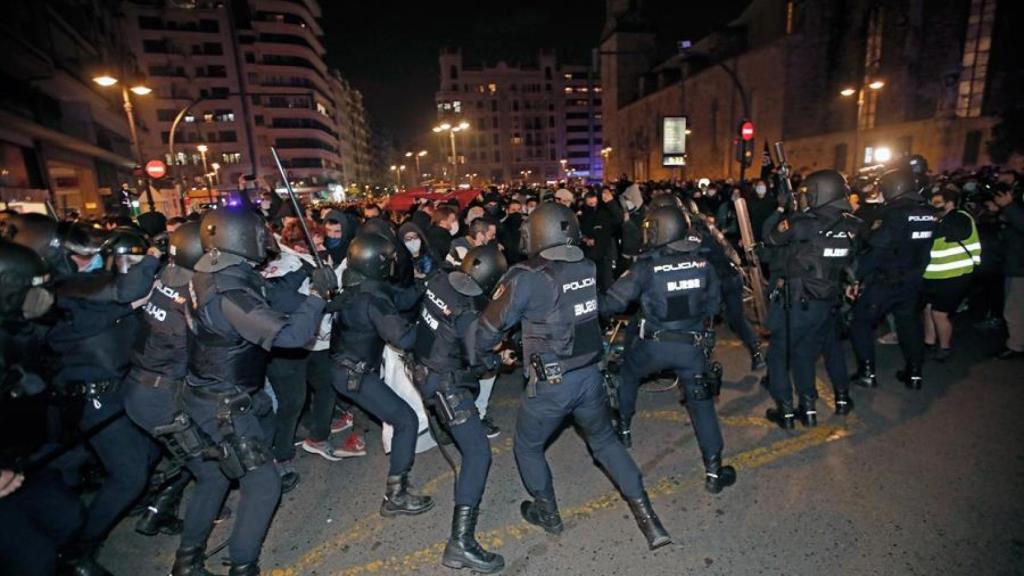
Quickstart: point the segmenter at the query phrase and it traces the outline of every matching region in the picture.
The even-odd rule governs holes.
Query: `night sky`
[[[439,50],[443,47],[462,47],[464,58],[492,63],[502,59],[510,63],[530,58],[540,48],[555,48],[561,61],[589,63],[591,49],[597,46],[604,21],[605,0],[516,0],[508,2],[469,0],[402,2],[390,0],[321,0],[328,64],[339,69],[362,94],[374,126],[386,130],[404,147],[415,146],[418,139],[426,139],[435,117],[433,98],[437,87]],[[648,0],[644,5],[658,28],[663,51],[670,51],[675,41],[686,38],[695,39],[736,17],[750,0]]]

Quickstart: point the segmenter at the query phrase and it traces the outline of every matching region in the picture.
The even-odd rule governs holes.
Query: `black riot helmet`
[[[177,227],[169,236],[169,253],[172,261],[175,265],[192,271],[195,265],[204,253],[200,236],[200,224],[196,222],[187,222]]]
[[[107,237],[103,230],[83,222],[63,222],[58,225],[58,234],[62,247],[70,253],[80,256],[93,256],[100,253]]]
[[[261,263],[267,258],[268,252],[276,244],[263,217],[249,208],[233,207],[225,207],[205,213],[200,222],[200,237],[203,250],[209,252],[215,249],[219,252],[238,256],[252,262]]]
[[[40,257],[47,259],[60,249],[61,244],[58,234],[58,225],[56,221],[45,215],[37,213],[14,214],[9,218],[5,233],[5,237],[13,242],[29,248],[36,252]]]
[[[907,169],[897,169],[886,172],[879,177],[878,184],[880,190],[886,202],[890,202],[902,196],[916,192],[916,182],[913,173]]]
[[[552,202],[545,202],[537,207],[530,215],[525,229],[527,253],[533,256],[540,255],[550,260],[577,261],[583,259],[583,252],[578,246],[581,241],[581,234],[578,220],[574,212],[566,206]]]
[[[834,205],[840,208],[844,207],[849,208],[848,199],[849,190],[845,179],[838,171],[829,169],[814,172],[801,182],[797,191],[800,205],[804,209],[814,210],[825,206]]]
[[[393,274],[396,257],[395,245],[388,239],[378,234],[370,233],[360,233],[353,239],[348,248],[347,257],[347,268],[344,280],[348,280],[347,285],[358,284],[359,278],[351,276],[353,272],[362,278],[377,280],[385,280]]]
[[[462,261],[460,269],[449,273],[449,280],[456,291],[467,296],[478,296],[491,293],[508,268],[507,259],[497,247],[488,245],[473,248],[467,252]]]
[[[113,229],[102,248],[107,270],[125,273],[134,265],[138,263],[146,255],[150,245],[147,239],[143,236],[142,232],[130,227],[120,227]]]
[[[35,318],[45,313],[53,304],[53,295],[47,287],[49,281],[48,266],[40,256],[27,247],[0,239],[0,320],[21,320]]]
[[[647,208],[651,210],[664,206],[675,207],[682,209],[683,207],[682,201],[675,195],[671,193],[666,193],[653,197]]]
[[[679,207],[674,205],[664,205],[648,211],[641,225],[644,250],[650,250],[685,238],[689,229],[687,218]]]

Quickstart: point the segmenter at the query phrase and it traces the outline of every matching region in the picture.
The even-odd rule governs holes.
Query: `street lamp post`
[[[559,160],[561,172],[561,178],[565,178],[567,174],[566,173],[567,159],[562,158],[564,159]]]
[[[608,160],[613,150],[613,147],[605,147],[600,152],[603,159],[602,164],[602,175],[604,180],[608,181],[607,167],[608,169]]]
[[[470,126],[468,122],[463,121],[454,127],[448,123],[443,123],[433,128],[432,132],[439,133],[447,131],[450,137],[450,142],[451,148],[453,173],[450,181],[455,185],[458,177],[458,171],[457,167],[458,159],[456,149],[456,144],[455,133],[461,131],[467,130]]]
[[[208,146],[204,144],[197,145],[197,150],[200,152],[203,166],[204,179],[206,183],[207,190],[210,203],[213,203],[214,200],[212,192],[212,184],[208,166],[206,153],[208,150]]]
[[[141,170],[145,163],[138,137],[131,99],[129,91],[142,97],[151,93],[152,89],[139,82],[129,88],[126,83],[121,83],[121,89],[123,105],[129,128],[131,142],[138,166]],[[150,211],[155,211],[155,205],[148,176],[143,170],[142,181],[145,187],[147,203]],[[94,82],[102,87],[109,87],[118,83],[119,79],[106,74],[93,77]]]
[[[391,165],[389,170],[395,173],[396,192],[400,189],[401,183],[401,173],[406,169],[406,165]]]
[[[858,88],[846,87],[839,92],[841,96],[847,98],[857,95],[857,114],[854,138],[852,172],[856,172],[862,157],[859,150],[863,120],[863,110],[866,90],[877,91],[882,89],[885,84],[882,80],[874,80]]]
[[[211,165],[212,171],[212,175],[215,180],[215,183],[218,187],[220,184],[219,172],[220,164],[214,161]]]

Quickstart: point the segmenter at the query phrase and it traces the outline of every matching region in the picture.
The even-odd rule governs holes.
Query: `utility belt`
[[[567,371],[561,361],[555,360],[546,362],[538,352],[530,355],[530,360],[528,369],[527,392],[527,396],[531,398],[536,396],[537,391],[536,386],[538,382],[544,381],[551,385],[560,385]]]
[[[448,371],[439,375],[438,387],[431,396],[424,398],[427,404],[433,406],[438,417],[442,424],[448,427],[457,426],[463,424],[477,412],[473,402],[473,393],[458,384],[464,380],[468,372]],[[416,363],[412,367],[414,385],[422,392],[432,372],[430,368],[422,364]],[[469,408],[463,409],[459,406],[467,400],[471,400]]]
[[[143,386],[154,388],[178,388],[184,383],[184,379],[171,378],[161,374],[137,367],[130,372],[131,378]]]
[[[90,381],[69,381],[64,384],[64,390],[66,395],[74,397],[86,397],[92,399],[109,392],[115,392],[119,390],[121,385],[121,380],[109,379],[110,380]]]
[[[370,366],[365,360],[359,361],[341,356],[337,356],[332,358],[335,364],[347,370],[347,382],[346,387],[349,392],[358,392],[361,386],[362,377],[370,370]]]
[[[659,342],[668,342],[701,347],[708,349],[713,349],[715,345],[715,332],[712,330],[696,331],[674,330],[669,329],[649,330],[645,319],[641,319],[639,323],[639,329],[638,336],[640,340],[645,340]]]
[[[201,452],[205,458],[216,460],[223,474],[230,480],[235,480],[256,469],[272,459],[272,455],[261,439],[239,435],[234,424],[234,417],[250,413],[253,409],[253,400],[250,394],[241,390],[227,391],[215,391],[200,387],[190,387],[189,391],[197,397],[204,400],[213,400],[216,404],[216,418],[218,429],[222,438],[221,442],[216,444],[212,443]],[[197,429],[197,433],[202,435],[202,431]]]

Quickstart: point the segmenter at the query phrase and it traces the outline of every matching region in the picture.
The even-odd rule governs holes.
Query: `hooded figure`
[[[413,265],[414,277],[419,278],[425,277],[435,270],[445,255],[438,255],[431,248],[431,244],[423,230],[420,226],[410,220],[400,226],[398,237],[400,245],[410,254]]]
[[[325,228],[334,225],[340,225],[341,229],[341,237],[335,237],[325,234],[324,243],[324,248],[331,261],[335,266],[339,265],[346,255],[348,246],[351,241],[355,236],[358,225],[357,221],[349,214],[336,209],[332,209],[325,214],[324,221]]]

